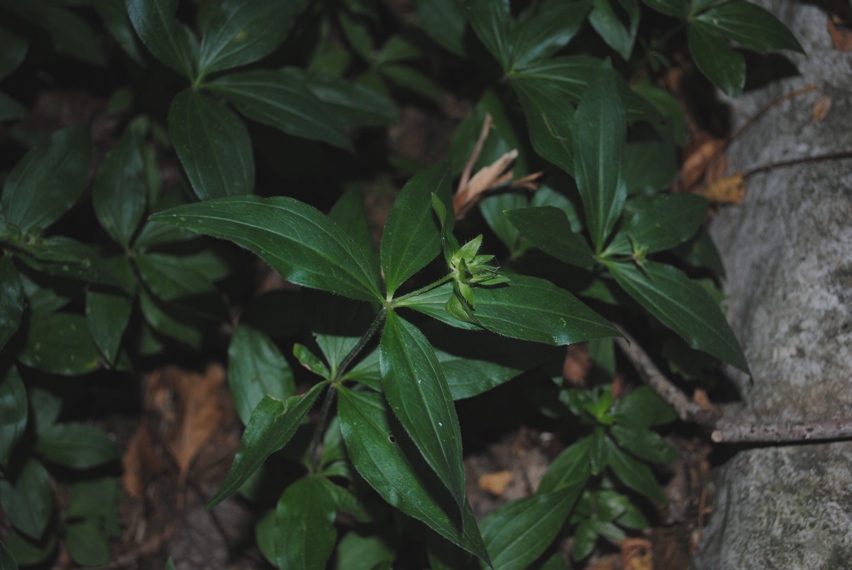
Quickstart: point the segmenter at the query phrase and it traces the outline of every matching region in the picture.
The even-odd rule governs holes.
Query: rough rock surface
[[[755,378],[751,390],[743,376],[731,376],[741,391],[744,403],[736,418],[742,421],[804,421],[852,418],[852,159],[808,163],[773,169],[749,178],[747,198],[741,207],[727,207],[710,228],[727,267],[728,318],[744,346]],[[718,501],[695,565],[702,570],[839,570],[852,568],[852,442],[754,447],[740,451],[724,466],[718,489]],[[798,96],[770,109],[728,149],[731,172],[794,158],[852,150],[852,54],[834,50],[827,29],[827,15],[814,5],[777,0],[762,4],[792,29],[809,55],[790,57],[802,74],[749,93],[733,103],[738,125],[780,95],[814,84],[818,90]],[[812,122],[814,105],[823,97],[831,97],[830,111],[822,121]]]

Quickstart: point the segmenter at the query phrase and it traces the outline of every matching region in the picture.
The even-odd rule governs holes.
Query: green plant
[[[507,0],[422,0],[416,5],[423,30],[385,33],[378,4],[363,0],[336,3],[270,0],[199,2],[192,29],[176,16],[177,0],[128,0],[125,12],[111,3],[89,0],[90,6],[129,59],[153,68],[158,77],[181,76],[181,86],[168,105],[168,141],[158,118],[145,113],[133,118],[99,166],[89,202],[103,232],[90,244],[52,230],[84,195],[91,161],[88,124],[72,126],[33,146],[6,177],[0,207],[0,350],[0,454],[2,507],[12,527],[1,557],[26,565],[47,559],[62,536],[78,564],[102,564],[116,530],[114,509],[91,498],[116,492],[112,478],[76,481],[67,511],[57,518],[47,462],[87,471],[119,457],[106,435],[90,424],[58,420],[63,401],[42,386],[53,376],[128,371],[175,340],[194,350],[212,350],[221,324],[229,324],[228,379],[238,414],[246,425],[240,451],[211,507],[236,492],[255,497],[267,458],[283,449],[303,469],[256,528],[261,551],[280,568],[324,568],[333,554],[338,568],[390,568],[403,531],[420,536],[432,568],[565,568],[559,557],[540,559],[565,525],[574,533],[574,558],[587,557],[600,537],[615,541],[648,523],[630,490],[658,502],[665,500],[648,463],[673,461],[677,454],[652,428],[675,419],[667,404],[647,387],[613,398],[616,328],[608,320],[650,328],[679,353],[700,351],[748,372],[747,362],[719,307],[714,280],[689,278],[688,272],[719,275],[718,257],[702,225],[708,203],[698,196],[665,193],[676,174],[675,148],[685,140],[680,107],[668,93],[642,77],[684,38],[698,68],[727,94],[738,95],[745,82],[744,58],[726,40],[757,50],[802,49],[790,33],[766,11],[745,2],[669,2],[624,0],[532,1],[515,11]],[[347,129],[386,125],[398,119],[391,97],[440,100],[441,89],[421,68],[441,60],[465,69],[470,60],[486,66],[473,90],[478,101],[458,127],[448,160],[428,167],[390,155],[378,159],[414,173],[396,199],[377,247],[357,189],[343,191],[327,215],[298,198],[255,196],[255,156],[270,151],[267,131],[247,127],[239,115],[288,135],[353,151]],[[581,422],[577,439],[553,461],[534,496],[510,502],[477,523],[465,497],[461,427],[453,401],[480,395],[530,370],[547,380],[530,394],[551,421]],[[451,182],[471,155],[483,167],[511,152],[520,173],[546,167],[543,185],[532,195],[516,188],[474,199],[486,228],[465,217],[452,196]],[[301,291],[258,296],[233,320],[219,282],[234,271],[237,256],[224,239],[254,253]],[[58,1],[33,9],[2,0],[0,9],[45,30],[56,49],[94,64],[106,61],[98,42],[65,39],[63,25],[75,23],[87,39],[95,34],[75,10]],[[596,370],[587,387],[571,387],[561,380],[562,346],[587,341]],[[172,143],[192,194],[161,189],[156,151]],[[0,27],[4,77],[22,63],[30,40]],[[279,344],[283,338],[312,379],[302,395]],[[18,119],[26,109],[5,94],[0,102],[3,120]],[[338,541],[335,512],[346,511],[356,520]],[[636,50],[640,17],[650,21],[647,49]],[[475,152],[476,134],[485,122],[494,127]],[[313,33],[291,34],[297,20]],[[149,61],[136,36],[159,63]],[[325,148],[312,141],[306,153]]]

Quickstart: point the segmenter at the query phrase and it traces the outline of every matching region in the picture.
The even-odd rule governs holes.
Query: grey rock
[[[751,389],[746,377],[731,370],[729,375],[743,395],[743,405],[731,420],[765,422],[852,419],[852,159],[808,163],[773,169],[749,178],[747,198],[741,207],[726,207],[710,227],[726,266],[727,315],[746,352],[755,379]],[[852,568],[852,441],[826,444],[776,445],[741,450],[723,467],[718,486],[718,500],[694,565],[701,570],[839,570]],[[762,3],[792,29],[807,51],[807,56],[789,55],[802,74],[747,94],[733,103],[738,125],[779,96],[813,84],[818,91],[800,95],[772,108],[728,148],[730,172],[800,157],[852,150],[852,54],[833,51],[826,26],[827,15],[812,5],[779,1]],[[817,99],[832,97],[830,112],[822,121],[812,123],[812,111]]]

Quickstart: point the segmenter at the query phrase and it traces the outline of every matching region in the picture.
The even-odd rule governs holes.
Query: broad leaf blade
[[[659,12],[676,18],[683,19],[687,14],[689,5],[683,0],[643,0],[646,5]]]
[[[252,193],[254,187],[255,177],[251,140],[244,124],[234,113],[195,90],[185,90],[176,96],[169,110],[169,133],[195,193],[201,200]]]
[[[0,351],[19,328],[24,310],[25,299],[23,286],[21,282],[20,275],[14,264],[11,257],[5,256],[0,260]]]
[[[450,180],[450,172],[447,163],[439,163],[419,173],[405,185],[388,217],[383,234],[381,245],[381,260],[386,282],[388,296],[391,297],[401,284],[434,259],[441,251],[440,231],[432,207],[432,193],[442,194],[448,191]]]
[[[416,3],[417,13],[424,32],[433,40],[446,49],[457,55],[464,56],[466,51],[464,43],[464,36],[466,25],[465,17],[461,7],[456,0],[421,0]]]
[[[525,208],[507,211],[506,215],[512,223],[521,233],[541,250],[568,264],[586,268],[592,267],[595,263],[592,252],[582,235],[573,232],[564,211],[552,206]]]
[[[698,230],[707,213],[708,202],[700,196],[689,194],[660,195],[641,206],[624,226],[608,248],[610,250],[621,248],[620,253],[630,253],[632,248],[650,253],[671,249],[693,237]]]
[[[408,515],[421,521],[450,541],[487,562],[488,556],[470,507],[465,507],[463,521],[458,520],[458,507],[447,493],[445,499],[440,492],[445,489],[422,460],[399,425],[392,427],[392,415],[381,395],[373,392],[356,392],[340,386],[338,411],[341,429],[349,456],[361,476],[390,504]]]
[[[288,74],[276,71],[250,71],[229,74],[205,85],[208,89],[224,97],[234,104],[240,112],[250,119],[271,126],[289,134],[309,139],[322,141],[344,149],[355,150],[351,142],[344,132],[342,128],[321,102],[299,80]]]
[[[0,467],[8,470],[9,460],[16,445],[23,435],[26,428],[28,417],[28,398],[23,382],[15,365],[10,364],[3,377],[0,381]]]
[[[105,290],[97,290],[93,288],[86,293],[86,321],[93,340],[101,353],[110,366],[114,366],[120,349],[122,337],[129,321],[133,306],[133,300],[120,292]]]
[[[587,223],[596,251],[600,252],[620,214],[625,194],[625,188],[619,185],[619,179],[624,142],[626,137],[626,123],[624,110],[616,86],[615,73],[608,62],[602,68],[597,78],[589,86],[574,116],[573,135],[573,146],[575,150],[575,173],[577,185],[583,202]]]
[[[650,468],[645,464],[624,452],[613,442],[608,437],[606,441],[609,448],[608,456],[609,466],[622,482],[628,487],[660,503],[665,503],[666,499]]]
[[[723,35],[711,25],[702,21],[691,21],[688,30],[688,42],[691,53],[697,67],[709,80],[729,96],[735,98],[739,96],[745,84],[745,61],[742,55],[732,50]]]
[[[287,444],[326,385],[320,382],[302,396],[294,396],[284,401],[278,400],[266,395],[255,408],[247,425],[241,443],[228,476],[219,490],[207,505],[208,510],[236,492],[239,488],[263,463],[267,457]]]
[[[583,489],[579,487],[570,487],[509,502],[488,515],[481,523],[482,534],[490,555],[493,568],[504,570],[526,570],[544,551],[554,540]]]
[[[592,441],[590,437],[584,437],[560,453],[549,466],[537,489],[536,493],[546,493],[566,487],[583,488],[587,480],[591,475],[589,452]]]
[[[336,504],[322,480],[315,476],[308,476],[300,479],[288,486],[277,503],[275,517],[276,540],[275,545],[276,561],[279,568],[290,570],[313,570],[325,567],[335,544],[337,532],[333,524],[335,516]]]
[[[131,130],[127,130],[118,143],[106,156],[100,167],[92,193],[94,211],[101,225],[114,240],[126,250],[130,247],[131,240],[145,212],[148,192],[145,176],[145,168],[139,140]]]
[[[512,83],[519,97],[526,118],[532,144],[538,154],[569,173],[574,173],[574,154],[572,144],[572,127],[574,116],[574,109],[566,100],[560,84],[553,81],[538,79],[524,79],[519,75]]]
[[[127,10],[134,28],[145,45],[158,60],[192,80],[195,76],[195,67],[197,56],[197,41],[190,31],[178,22],[176,15],[178,0],[127,0]]]
[[[36,144],[15,167],[6,179],[0,204],[6,224],[15,226],[22,232],[44,229],[69,210],[83,192],[88,175],[90,158],[89,124],[83,123],[57,132],[47,140]]]
[[[646,429],[640,430],[629,428],[619,425],[613,425],[610,432],[620,446],[631,453],[647,461],[667,463],[677,460],[679,456],[677,451],[655,432]]]
[[[284,2],[277,0],[228,0],[221,5],[207,24],[200,48],[199,59],[199,74],[203,75],[251,63],[269,54],[283,43],[293,26],[297,17],[309,4],[309,0],[289,0]]]
[[[687,278],[685,274],[673,267],[647,260],[640,269],[632,263],[612,263],[607,266],[621,287],[654,316],[679,335],[692,347],[706,352],[731,364],[744,372],[749,373],[747,361],[739,344],[719,307],[701,285]]]
[[[387,316],[380,344],[380,363],[385,395],[391,408],[427,462],[450,492],[462,511],[465,504],[464,475],[462,457],[460,429],[451,394],[444,374],[429,342],[417,328],[390,311]]]
[[[640,15],[640,8],[638,0],[593,0],[593,9],[589,17],[589,22],[607,44],[622,56],[625,61],[629,60],[637,34]],[[626,23],[621,14],[627,15]]]
[[[576,35],[592,5],[592,0],[567,1],[563,0],[546,0],[535,5],[535,13],[528,15],[517,24],[512,42],[511,68],[522,67],[534,61],[544,59],[563,47]]]
[[[724,36],[745,46],[759,51],[775,51],[785,49],[804,53],[804,49],[789,29],[772,14],[766,10],[752,3],[741,0],[736,0],[712,8],[699,16],[696,19],[711,26]]]
[[[63,236],[56,236],[39,240],[26,246],[26,253],[21,253],[18,257],[28,265],[41,272],[50,275],[104,285],[122,288],[126,286],[123,280],[114,273],[110,267],[101,257],[100,253],[92,247]]]
[[[52,485],[50,477],[44,466],[31,456],[20,470],[14,482],[0,477],[0,503],[6,516],[15,528],[29,537],[37,541],[41,539],[53,513],[54,505],[54,498]]]
[[[163,254],[148,253],[138,255],[135,261],[139,274],[151,293],[161,300],[178,305],[184,310],[200,317],[225,321],[229,319],[228,311],[219,292],[205,275],[188,264],[184,258]]]
[[[73,422],[54,424],[40,432],[36,444],[36,449],[45,460],[75,469],[90,469],[119,459],[120,455],[118,449],[105,432],[92,425]]]
[[[376,282],[381,282],[379,250],[373,237],[361,192],[358,187],[350,187],[338,200],[327,214],[346,234],[350,236],[365,255],[372,270]]]
[[[88,326],[84,316],[66,313],[55,313],[47,315],[33,315],[29,324],[27,344],[19,357],[20,361],[28,366],[50,373],[64,375],[76,375],[88,373],[98,369],[101,355],[88,332]]]
[[[182,206],[153,215],[151,219],[231,241],[250,250],[268,263],[286,279],[296,284],[340,294],[355,299],[374,302],[383,300],[373,271],[361,250],[337,225],[312,207],[291,198],[243,196],[226,198]]]
[[[228,382],[237,413],[245,425],[249,422],[252,412],[266,394],[281,401],[296,394],[296,389],[293,373],[287,361],[266,334],[250,326],[240,324],[235,328],[228,350]]]
[[[464,12],[475,33],[504,70],[508,70],[511,63],[511,46],[509,42],[509,31],[511,24],[510,4],[509,0],[465,0],[463,6]]]
[[[300,79],[303,84],[318,100],[324,104],[327,111],[342,125],[348,127],[358,127],[386,125],[399,121],[399,115],[389,100],[370,88],[357,83],[351,83],[339,77],[324,73],[308,74],[296,68],[285,68],[286,73]]]

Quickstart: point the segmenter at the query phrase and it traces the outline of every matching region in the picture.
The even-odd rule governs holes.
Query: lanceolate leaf
[[[90,151],[89,124],[83,123],[58,132],[49,139],[34,146],[16,166],[6,179],[0,204],[6,224],[14,225],[22,232],[45,229],[69,209],[83,192],[89,171]]]
[[[624,188],[618,184],[624,142],[626,135],[626,124],[624,112],[616,87],[615,74],[608,62],[601,69],[598,78],[590,84],[575,114],[573,129],[573,144],[575,151],[575,177],[583,203],[587,223],[596,251],[600,252],[620,214],[625,195]]]
[[[230,471],[223,485],[207,505],[208,510],[234,493],[263,463],[266,458],[286,445],[326,385],[320,382],[302,396],[293,396],[284,401],[266,395],[255,408],[247,425],[241,443],[240,449],[237,453]]]
[[[195,193],[201,200],[252,193],[254,187],[255,177],[251,140],[244,124],[234,113],[195,90],[185,90],[176,96],[169,111],[169,133]]]
[[[631,253],[631,248],[642,249],[648,254],[673,248],[694,236],[707,213],[707,201],[700,196],[689,194],[675,194],[656,197],[641,207],[623,227],[608,249],[622,253]]]
[[[190,266],[182,258],[164,254],[149,253],[137,255],[136,263],[140,276],[153,294],[159,299],[179,305],[185,310],[202,317],[224,320],[228,320],[229,316],[225,305],[219,293],[210,281],[199,271]]]
[[[488,515],[481,523],[482,536],[487,546],[493,568],[504,570],[526,570],[536,560],[553,541],[583,489],[578,487],[570,487],[509,502]]]
[[[283,2],[276,0],[228,0],[221,5],[207,24],[200,48],[199,61],[199,74],[204,75],[254,62],[274,51],[285,40],[293,25],[297,16],[308,6],[310,0],[290,0]]]
[[[512,49],[511,68],[518,68],[537,60],[544,59],[567,44],[579,30],[592,4],[591,0],[566,1],[562,0],[546,0],[536,4],[534,13],[522,15],[512,35]]]
[[[28,366],[47,372],[63,375],[76,375],[91,372],[97,369],[101,356],[88,332],[88,328],[85,318],[80,315],[65,313],[56,313],[47,315],[33,315],[29,324],[27,345],[19,357],[20,361]]]
[[[310,139],[323,141],[342,148],[353,150],[352,144],[340,126],[324,106],[299,80],[288,74],[276,71],[249,71],[235,73],[224,76],[206,85],[207,88],[231,101],[241,113],[253,120],[272,126],[292,135]]]
[[[228,351],[228,381],[237,412],[244,424],[249,422],[252,412],[266,394],[281,401],[296,394],[293,373],[287,361],[266,334],[250,326],[240,324],[235,328]]]
[[[76,469],[87,469],[105,464],[119,459],[120,455],[115,445],[103,431],[92,425],[73,423],[56,423],[40,432],[36,444],[36,450],[48,461]]]
[[[726,37],[750,48],[762,51],[773,51],[785,49],[804,53],[802,46],[788,28],[777,19],[773,14],[754,4],[741,0],[736,0],[712,8],[698,16],[697,20],[705,22]]]
[[[522,75],[512,81],[514,87],[518,94],[526,118],[532,144],[538,154],[569,173],[574,173],[574,157],[572,146],[571,126],[574,118],[574,109],[566,99],[560,84],[554,81],[538,79],[524,79]]]
[[[182,206],[155,215],[150,219],[190,229],[197,232],[229,240],[248,249],[266,261],[286,279],[296,284],[323,290],[365,301],[383,301],[373,271],[363,253],[352,240],[333,222],[314,208],[291,198],[243,196],[227,198]]]
[[[621,55],[625,60],[629,60],[637,34],[640,14],[638,0],[593,0],[593,9],[589,17],[589,22],[608,45]],[[626,14],[628,21],[624,22],[619,13]]]
[[[405,185],[388,217],[381,242],[381,259],[388,294],[390,298],[400,285],[435,258],[441,251],[440,231],[432,207],[432,193],[443,195],[449,192],[450,172],[447,163],[439,163],[419,173]]]
[[[28,40],[10,31],[5,26],[0,28],[0,44],[4,48],[0,54],[0,79],[4,79],[22,63],[26,55],[30,45]]]
[[[465,55],[464,37],[466,22],[461,6],[454,0],[421,0],[416,3],[417,13],[424,31],[436,42],[448,50],[458,55]]]
[[[117,287],[124,287],[125,283],[114,273],[110,267],[101,257],[98,251],[89,246],[63,236],[56,236],[42,239],[26,246],[27,255],[22,253],[18,257],[28,265],[37,270],[50,275]]]
[[[389,100],[364,85],[349,82],[341,78],[328,74],[307,74],[296,68],[286,68],[284,72],[300,79],[306,88],[320,101],[324,104],[327,110],[341,125],[349,127],[358,127],[390,124],[399,121],[399,115]]]
[[[659,486],[651,470],[647,465],[624,452],[607,437],[606,441],[609,448],[608,459],[610,468],[625,485],[634,490],[645,495],[650,498],[661,503],[665,503],[666,499]]]
[[[24,292],[19,273],[10,257],[5,256],[0,259],[0,350],[19,328],[24,309]]]
[[[99,170],[97,179],[93,189],[93,204],[96,215],[103,228],[123,247],[127,249],[145,211],[148,191],[145,176],[143,159],[138,138],[131,130],[127,130],[118,143],[106,156]]]
[[[506,215],[523,236],[530,240],[543,251],[566,263],[580,267],[591,268],[595,263],[592,252],[583,236],[573,232],[564,211],[552,206],[526,208],[507,211]]]
[[[311,570],[324,568],[335,544],[337,533],[333,525],[335,516],[336,504],[322,480],[315,476],[308,476],[300,479],[289,486],[281,496],[276,507],[275,520],[276,535],[275,545],[276,561],[279,568],[290,570]]]
[[[485,46],[505,70],[509,70],[511,55],[511,47],[509,43],[509,29],[511,21],[509,0],[464,0],[464,12],[474,31]]]
[[[589,453],[592,441],[591,437],[584,437],[560,453],[549,466],[537,489],[536,493],[546,493],[566,487],[577,488],[583,488],[587,479],[591,476]]]
[[[659,320],[679,335],[692,347],[704,351],[733,365],[749,374],[748,364],[740,346],[718,306],[703,287],[687,278],[685,274],[671,266],[647,260],[640,269],[633,263],[610,263],[608,267],[621,287]]]
[[[158,60],[190,79],[194,79],[198,48],[196,39],[191,32],[176,19],[177,0],[127,0],[127,9],[133,26],[145,45]]]
[[[676,450],[655,432],[648,430],[634,429],[615,424],[611,429],[611,434],[621,447],[639,457],[648,461],[664,463],[675,461],[679,456]]]
[[[397,426],[392,428],[392,416],[381,395],[373,392],[355,392],[342,386],[338,388],[340,426],[349,456],[361,476],[390,504],[406,514],[423,522],[448,540],[488,562],[488,555],[469,505],[465,506],[463,520],[459,520],[458,507],[407,439],[404,430]]]
[[[0,503],[7,518],[17,530],[38,541],[42,536],[52,515],[54,504],[53,490],[49,474],[42,464],[31,456],[17,474],[17,478],[13,481],[0,477]]]
[[[107,362],[111,365],[115,365],[124,331],[129,321],[133,305],[132,299],[118,291],[98,290],[91,288],[86,295],[86,320],[89,332],[96,345]]]
[[[735,98],[739,96],[745,84],[745,61],[742,55],[732,50],[724,36],[710,24],[702,21],[691,21],[688,30],[688,44],[696,65],[705,76],[728,95]]]
[[[24,433],[27,424],[28,414],[28,400],[26,391],[19,373],[15,365],[9,364],[7,370],[3,371],[4,377],[0,379],[0,467],[7,469],[9,460],[16,445]]]
[[[427,462],[450,492],[462,511],[466,503],[465,497],[460,430],[451,394],[441,367],[429,342],[418,329],[389,310],[380,344],[380,363],[385,395],[391,408]]]
[[[374,240],[367,217],[363,197],[358,187],[351,187],[341,196],[329,212],[328,215],[346,234],[350,236],[365,255],[374,274],[376,283],[381,281],[379,251]]]
[[[682,18],[685,17],[688,10],[688,4],[683,0],[643,0],[646,5],[655,10],[661,13],[678,18]]]

